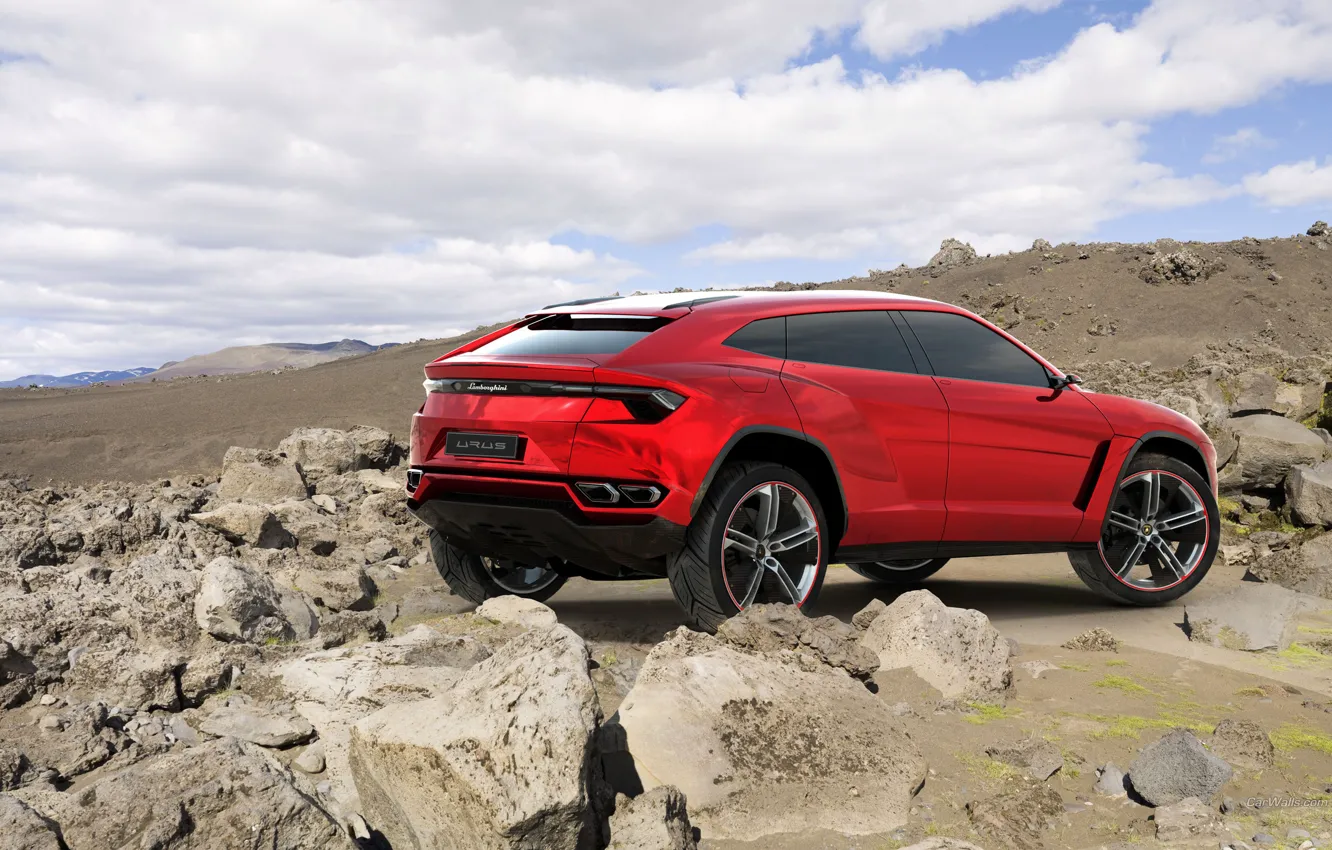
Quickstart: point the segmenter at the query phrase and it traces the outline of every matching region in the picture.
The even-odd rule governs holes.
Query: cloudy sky
[[[1327,0],[710,0],[116,0],[0,0],[0,376],[150,365],[231,344],[359,338],[378,343],[447,335],[569,297],[625,291],[830,279],[927,259],[945,236],[963,237],[984,253],[1024,248],[1036,237],[1057,240],[1213,239],[1292,234],[1332,214],[1332,3]]]

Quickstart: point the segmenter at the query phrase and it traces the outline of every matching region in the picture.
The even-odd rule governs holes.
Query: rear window
[[[474,350],[472,354],[503,355],[602,355],[619,353],[671,321],[664,317],[602,316],[567,314],[555,314],[534,321]]]

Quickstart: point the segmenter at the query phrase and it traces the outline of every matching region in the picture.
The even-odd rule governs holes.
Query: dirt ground
[[[1253,335],[1270,326],[1271,341],[1295,355],[1328,350],[1332,341],[1332,250],[1325,241],[1301,237],[1189,246],[1198,256],[1224,264],[1225,270],[1192,284],[1146,282],[1138,275],[1153,255],[1135,246],[1058,246],[1051,252],[1029,251],[980,260],[975,264],[939,273],[920,268],[909,275],[877,275],[822,284],[830,288],[886,289],[961,304],[999,322],[1056,363],[1068,367],[1088,359],[1123,358],[1173,368],[1211,342]],[[0,389],[0,476],[31,476],[34,482],[84,484],[104,480],[147,481],[171,475],[214,472],[228,446],[272,447],[296,427],[374,425],[404,437],[422,400],[422,365],[474,335],[449,340],[423,341],[301,370],[69,390]]]

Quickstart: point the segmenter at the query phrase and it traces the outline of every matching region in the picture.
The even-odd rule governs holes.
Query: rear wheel
[[[1139,605],[1157,605],[1179,598],[1198,584],[1210,568],[1219,545],[1220,522],[1217,504],[1208,482],[1187,464],[1167,456],[1147,452],[1135,458],[1115,491],[1097,549],[1068,553],[1075,571],[1087,586],[1103,596]]]
[[[847,563],[850,569],[863,577],[873,581],[888,584],[913,584],[922,581],[935,573],[948,562],[948,558],[891,560],[871,562]]]
[[[696,626],[712,632],[729,617],[756,603],[787,603],[806,609],[814,604],[825,576],[829,544],[826,518],[815,491],[803,477],[788,467],[766,462],[740,462],[722,467],[686,533],[686,546],[668,562],[668,575],[674,596]]]
[[[513,561],[473,555],[451,544],[437,531],[431,530],[429,535],[433,560],[441,576],[454,594],[477,604],[498,596],[515,595],[543,602],[555,594],[565,583],[566,577],[547,565],[526,565]]]

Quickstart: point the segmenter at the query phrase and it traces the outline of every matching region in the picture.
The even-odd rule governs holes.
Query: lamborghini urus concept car
[[[544,601],[571,576],[614,580],[664,576],[693,624],[709,630],[756,601],[813,605],[829,564],[842,563],[873,582],[917,583],[956,557],[1065,551],[1078,575],[1093,591],[1122,602],[1147,605],[1174,600],[1202,581],[1215,556],[1219,536],[1214,447],[1192,420],[1159,405],[1089,391],[1003,330],[960,308],[932,300],[882,293],[823,290],[630,296],[553,305],[452,351],[425,366],[426,400],[413,419],[408,508],[428,526],[436,566],[453,592],[476,602],[509,593]]]

